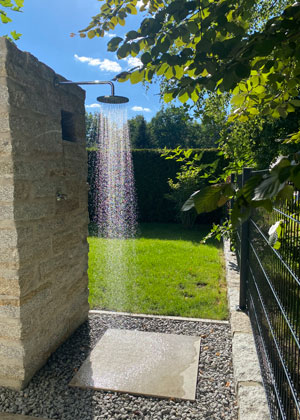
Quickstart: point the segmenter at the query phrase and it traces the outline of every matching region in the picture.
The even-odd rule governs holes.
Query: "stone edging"
[[[234,375],[235,385],[238,403],[239,420],[270,420],[270,415],[262,379],[253,335],[251,325],[249,318],[245,313],[236,311],[236,308],[239,303],[239,272],[236,259],[235,254],[230,251],[230,243],[226,240],[224,243],[224,252],[226,267],[226,277],[227,285],[228,303],[230,314],[230,320],[232,336],[232,352]]]
[[[218,324],[223,324],[228,325],[229,323],[228,321],[220,320],[207,319],[197,318],[193,318],[174,316],[170,316],[142,314],[123,312],[119,312],[103,310],[90,310],[88,315],[100,315],[123,316],[128,316],[138,318],[149,318],[167,320],[189,321],[192,322],[200,322]]]

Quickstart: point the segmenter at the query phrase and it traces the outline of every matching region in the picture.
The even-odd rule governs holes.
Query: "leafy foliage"
[[[219,150],[215,150],[216,154],[208,153],[208,151],[200,150],[186,150],[179,148],[172,150],[164,149],[162,156],[169,160],[171,159],[181,163],[180,170],[176,175],[175,180],[169,179],[169,185],[172,191],[166,196],[171,200],[175,202],[177,212],[183,224],[190,226],[194,223],[197,217],[197,213],[194,209],[194,203],[193,198],[191,198],[184,204],[187,198],[191,195],[193,196],[198,194],[193,191],[205,189],[208,183],[208,179],[213,179],[217,180],[223,169],[226,164],[223,157],[216,158]],[[207,221],[219,221],[221,217],[221,212],[215,212],[209,217],[205,216]],[[202,213],[210,212],[216,210],[217,206],[213,208],[208,208],[210,204],[206,203],[207,207],[203,207]]]
[[[133,148],[175,148],[179,146],[186,148],[215,148],[220,135],[221,126],[214,125],[214,122],[209,123],[202,118],[202,122],[194,121],[190,116],[188,108],[183,107],[167,106],[157,112],[150,122],[146,122],[142,115],[138,115],[128,121],[130,130],[131,143]]]
[[[128,120],[130,137],[131,144],[132,148],[136,149],[140,149],[155,148],[155,143],[152,138],[150,132],[149,125],[145,119],[142,115],[137,115],[137,116]]]
[[[211,91],[233,91],[233,104],[236,110],[232,118],[239,116],[244,119],[258,114],[257,106],[261,105],[264,113],[277,117],[286,115],[298,105],[294,98],[298,93],[296,88],[300,69],[299,56],[300,48],[297,42],[300,13],[299,2],[287,7],[282,13],[269,19],[260,32],[250,31],[249,15],[257,9],[256,1],[250,0],[224,0],[214,1],[204,0],[199,3],[186,0],[174,0],[166,3],[160,0],[145,0],[144,5],[148,7],[148,15],[142,22],[138,30],[128,32],[124,39],[118,37],[111,40],[108,45],[109,51],[116,51],[119,58],[141,54],[142,68],[123,73],[119,80],[130,80],[134,83],[137,79],[149,81],[156,75],[173,82],[169,92],[165,93],[164,99],[167,103],[176,97],[184,103],[189,99],[197,102],[200,92],[204,89]],[[114,29],[117,24],[124,25],[126,16],[136,13],[136,0],[106,0],[101,8],[101,13],[94,17],[90,25],[81,32],[84,37],[87,32],[89,37],[104,35],[104,31]],[[275,96],[268,93],[274,89],[281,93]]]
[[[19,12],[21,12],[24,2],[24,0],[0,0],[0,16],[1,22],[2,24],[6,24],[10,22],[12,22],[12,19],[7,15],[8,11]],[[12,41],[16,41],[21,37],[21,33],[17,33],[15,30],[10,32],[11,36],[7,35],[5,35],[5,37]]]

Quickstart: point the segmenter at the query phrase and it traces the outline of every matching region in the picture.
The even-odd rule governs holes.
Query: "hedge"
[[[140,222],[174,222],[178,221],[176,212],[174,208],[174,203],[164,196],[170,192],[170,188],[168,184],[168,179],[175,179],[177,173],[180,169],[181,163],[171,159],[166,160],[161,154],[161,150],[153,149],[136,149],[132,151],[134,171],[136,189],[138,206],[138,217]],[[93,168],[95,167],[96,151],[88,151],[88,181],[90,185],[89,200],[89,210],[90,218],[92,221],[95,210],[93,202],[94,190],[94,173]],[[210,163],[216,160],[218,151],[217,149],[205,149],[201,163]],[[204,149],[194,149],[192,153],[199,153]],[[224,166],[224,161],[220,161],[220,166]]]

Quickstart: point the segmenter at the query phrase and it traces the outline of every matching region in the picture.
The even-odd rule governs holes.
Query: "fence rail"
[[[300,203],[299,192],[296,192],[293,200],[287,201],[276,207],[269,213],[263,209],[254,209],[250,219],[237,229],[235,234],[237,255],[240,268],[241,282],[240,307],[248,312],[252,326],[269,406],[271,419],[300,420]],[[278,250],[274,249],[270,242],[268,232],[270,227],[276,222],[282,220],[284,224],[285,232]],[[240,187],[245,183],[249,176],[256,173],[247,168],[236,180]]]

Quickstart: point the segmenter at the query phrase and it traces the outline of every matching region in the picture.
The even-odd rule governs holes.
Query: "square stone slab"
[[[141,395],[191,400],[195,399],[197,377],[200,348],[200,337],[127,330],[108,329],[96,345],[77,373],[68,385],[86,388],[90,388],[99,390],[116,391]]]

